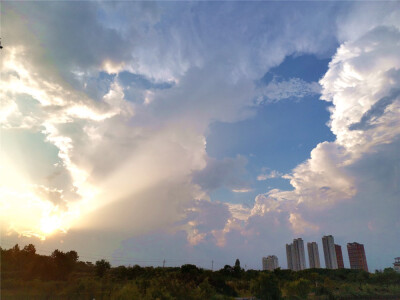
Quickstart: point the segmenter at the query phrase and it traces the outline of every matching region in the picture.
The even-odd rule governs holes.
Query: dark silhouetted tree
[[[95,266],[95,268],[97,276],[102,277],[104,276],[107,271],[108,270],[112,267],[111,266],[109,262],[103,259],[99,261],[96,261]]]
[[[233,272],[235,277],[241,277],[242,273],[243,273],[243,269],[241,268],[239,259],[236,259],[235,264],[233,268]]]
[[[239,271],[241,267],[240,264],[240,260],[238,259],[236,259],[234,267],[234,269],[239,269]]]
[[[20,248],[18,244],[16,244],[11,250],[12,253],[14,254],[18,254],[20,252]]]
[[[78,260],[78,255],[76,251],[70,251],[66,253],[63,252],[57,249],[52,253],[51,257],[53,260],[55,267],[55,275],[56,279],[66,280],[68,276],[73,270]]]
[[[77,252],[73,250],[68,252],[67,251],[66,255],[69,260],[75,263],[77,262],[79,257]]]
[[[23,249],[22,251],[26,253],[26,254],[33,255],[36,253],[36,250],[34,245],[32,244],[28,244],[30,245],[26,245]]]

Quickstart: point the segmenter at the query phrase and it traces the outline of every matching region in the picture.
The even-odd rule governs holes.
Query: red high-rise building
[[[347,246],[350,264],[351,269],[363,269],[363,270],[368,272],[368,268],[367,263],[364,247],[364,246],[365,245],[354,242],[352,243],[348,243]]]
[[[335,245],[335,249],[337,261],[338,267],[338,269],[344,268],[343,258],[341,246],[336,244]]]

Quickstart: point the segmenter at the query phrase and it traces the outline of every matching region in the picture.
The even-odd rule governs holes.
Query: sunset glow
[[[364,244],[370,269],[386,269],[398,255],[400,230],[400,155],[400,10],[397,1],[380,2],[256,1],[143,2],[137,1],[98,2],[94,1],[6,1],[1,3],[0,98],[0,205],[1,243],[7,245],[21,243],[39,244],[43,249],[78,250],[90,257],[107,256],[112,263],[154,260],[161,261],[168,258],[178,266],[197,258],[206,269],[214,260],[220,269],[238,257],[250,268],[259,268],[263,256],[275,255],[286,269],[286,243],[301,237],[307,242],[321,243],[321,236],[332,235],[340,246],[355,241]],[[343,253],[344,265],[350,266],[348,258]]]

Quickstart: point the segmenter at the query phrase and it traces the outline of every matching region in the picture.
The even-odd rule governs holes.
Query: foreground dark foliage
[[[335,270],[317,269],[310,269],[298,272],[277,269],[273,272],[250,270],[244,271],[238,259],[233,266],[227,265],[219,271],[204,270],[188,263],[178,268],[161,268],[133,266],[121,266],[112,268],[107,260],[100,260],[95,263],[79,261],[79,257],[76,251],[63,252],[56,249],[50,256],[38,255],[33,245],[27,245],[22,249],[17,245],[7,250],[1,249],[1,299],[231,299],[235,297],[254,297],[254,299],[400,299],[400,275],[390,268],[372,274],[361,271],[346,269]]]

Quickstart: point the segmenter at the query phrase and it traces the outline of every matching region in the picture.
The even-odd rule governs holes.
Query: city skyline
[[[364,245],[356,242],[351,243],[347,243],[348,257],[348,268],[344,263],[342,248],[340,244],[335,244],[334,238],[332,235],[322,236],[323,253],[324,251],[325,268],[330,269],[350,268],[353,269],[362,269],[368,272],[368,265],[364,247]],[[304,260],[299,261],[299,259],[304,253],[304,241],[300,238],[295,238],[291,244],[286,244],[286,248],[287,268],[296,271],[311,268],[321,268],[318,246],[318,242],[307,242],[308,262],[308,266],[305,260],[305,255],[304,255]]]
[[[287,253],[293,256],[297,269],[306,268],[309,258],[303,243],[317,241],[320,255],[325,250],[320,237],[333,233],[336,243],[343,247],[354,240],[364,245],[370,271],[392,265],[400,247],[399,193],[400,189],[400,9],[396,1],[247,1],[171,1],[1,1],[0,96],[0,247],[35,244],[39,253],[46,254],[50,249],[75,250],[88,260],[103,256],[113,265],[136,263],[176,266],[190,261],[204,268],[222,268],[237,258],[249,268],[260,269],[260,259],[268,254],[276,255],[282,267],[286,267]],[[327,260],[337,260],[333,245],[329,243]],[[285,244],[297,237],[289,251],[285,253]],[[351,265],[343,252],[344,267]]]

